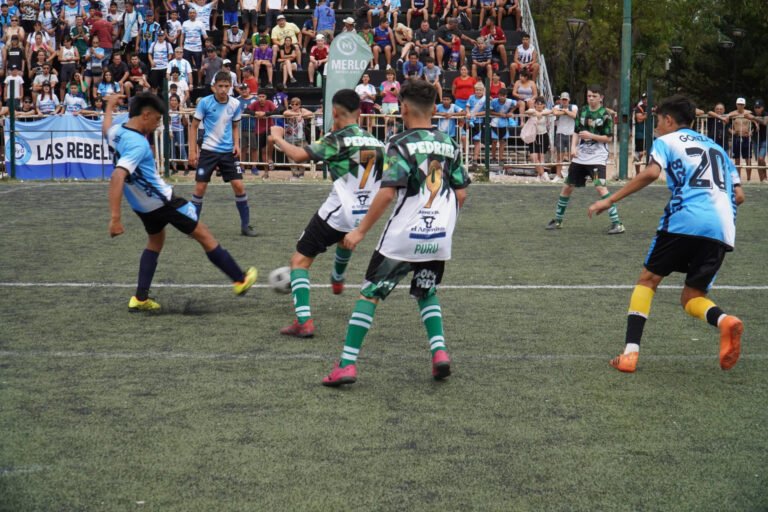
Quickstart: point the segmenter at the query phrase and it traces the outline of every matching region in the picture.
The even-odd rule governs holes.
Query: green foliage
[[[768,8],[763,0],[723,1],[719,0],[634,0],[632,18],[633,53],[641,52],[648,55],[642,64],[643,83],[647,77],[653,80],[657,98],[677,88],[692,96],[706,108],[719,100],[733,106],[736,96],[744,96],[752,100],[765,94],[768,89],[768,30]],[[572,17],[585,19],[588,23],[577,43],[578,69],[575,77],[577,100],[581,103],[585,85],[594,81],[606,84],[610,104],[613,98],[618,99],[623,6],[620,0],[530,0],[540,42],[541,50],[547,59],[554,90],[564,90],[569,84],[569,55],[571,43],[565,20]],[[637,60],[632,58],[632,97],[636,98],[645,87],[640,85],[640,67]],[[732,50],[722,49],[717,43],[730,39],[736,43]],[[683,54],[673,59],[669,46],[683,46]],[[740,38],[733,35],[733,28],[746,29],[746,34]]]

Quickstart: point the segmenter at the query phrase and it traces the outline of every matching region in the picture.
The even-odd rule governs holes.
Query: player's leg
[[[199,152],[197,168],[195,172],[195,189],[192,196],[191,202],[195,208],[198,218],[202,215],[203,199],[215,167],[218,162],[217,156],[208,150],[200,149]]]
[[[338,295],[342,293],[344,288],[346,270],[352,255],[352,251],[337,245],[334,257],[334,264],[331,276],[331,285],[333,294]]]
[[[388,296],[400,280],[410,272],[411,264],[407,262],[389,259],[375,251],[366,270],[365,282],[348,324],[344,347],[339,361],[330,374],[323,379],[322,384],[328,386],[336,387],[345,384],[350,384],[356,382],[356,361],[365,337],[370,329],[378,302]]]
[[[256,233],[250,223],[250,210],[247,195],[242,177],[242,170],[239,162],[234,159],[234,155],[230,155],[226,158],[226,163],[222,162],[222,177],[225,182],[229,181],[235,196],[235,202],[241,222],[241,234],[244,236],[256,236]]]
[[[595,186],[595,189],[601,199],[607,199],[611,195],[606,185],[606,170],[605,166],[596,166],[596,171],[593,171],[593,182]],[[620,219],[616,205],[614,203],[608,211],[611,225],[607,233],[610,234],[620,234],[625,232],[625,229]]]
[[[413,263],[414,272],[409,293],[417,299],[421,319],[425,327],[430,346],[430,350],[432,357],[432,375],[435,380],[442,380],[451,375],[450,362],[445,341],[442,317],[442,310],[436,292],[437,285],[441,282],[445,265],[444,261]]]
[[[567,177],[561,190],[558,199],[555,212],[555,216],[547,225],[545,229],[549,230],[560,229],[562,224],[569,201],[573,191],[574,187],[584,187],[586,178],[580,164],[571,163]]]
[[[148,238],[147,245],[140,257],[139,270],[135,295],[130,298],[129,305],[129,311],[154,311],[160,309],[160,305],[154,300],[149,298],[149,293],[158,262],[159,256],[164,244],[165,238],[165,231],[164,227],[157,232],[149,226],[154,220],[147,221],[147,218],[143,217],[148,233]]]
[[[702,239],[684,240],[691,255],[691,259],[685,281],[685,286],[681,295],[681,304],[689,315],[703,320],[720,330],[720,365],[723,370],[731,369],[737,362],[740,354],[740,341],[743,330],[743,322],[735,316],[728,315],[711,300],[706,296],[714,280],[725,256],[725,248],[720,243]]]

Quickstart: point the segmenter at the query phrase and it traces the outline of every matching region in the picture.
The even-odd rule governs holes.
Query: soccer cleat
[[[729,315],[721,320],[719,327],[721,335],[720,340],[720,365],[722,370],[730,370],[737,362],[740,355],[740,346],[741,336],[743,332],[743,323],[739,318]]]
[[[335,295],[339,295],[343,293],[344,287],[344,280],[335,280],[331,277],[331,285],[332,293]]]
[[[612,235],[617,234],[621,234],[625,232],[625,228],[623,224],[621,223],[613,223],[607,232],[607,234]]]
[[[555,219],[553,219],[546,225],[545,230],[550,230],[561,229],[562,227],[562,221],[559,221]]]
[[[610,361],[610,365],[622,372],[631,373],[635,372],[639,356],[639,352],[631,352],[627,354],[622,354]]]
[[[151,298],[141,301],[136,296],[132,296],[129,301],[129,311],[133,312],[144,311],[156,311],[161,308],[160,304]]]
[[[243,236],[250,237],[254,237],[258,236],[255,230],[252,226],[248,225],[249,226],[245,226],[241,227],[241,235]]]
[[[322,379],[322,385],[330,387],[338,387],[345,384],[352,384],[356,382],[356,365],[352,364],[341,369],[338,362],[336,362],[333,369],[327,376]]]
[[[233,285],[234,291],[236,295],[241,296],[245,294],[252,286],[255,282],[257,278],[258,273],[256,268],[251,267],[246,271],[244,280],[241,282],[235,282]]]
[[[432,375],[435,380],[443,380],[451,375],[450,363],[451,364],[450,358],[445,350],[437,350],[432,357]]]
[[[281,329],[280,334],[293,336],[301,338],[310,338],[314,336],[315,327],[314,324],[313,319],[309,319],[308,321],[303,324],[299,324],[298,320],[294,320],[292,324],[288,326]]]

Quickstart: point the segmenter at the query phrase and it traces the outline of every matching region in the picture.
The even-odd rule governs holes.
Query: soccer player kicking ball
[[[356,227],[367,211],[371,201],[378,190],[381,179],[384,157],[384,144],[357,125],[360,112],[360,99],[356,92],[350,89],[341,89],[332,97],[333,130],[316,142],[303,148],[288,143],[283,137],[284,128],[275,126],[270,129],[275,145],[295,162],[324,161],[333,179],[333,189],[326,200],[307,225],[296,245],[296,251],[291,258],[291,287],[296,318],[292,324],[282,329],[281,334],[305,338],[314,336],[315,327],[311,314],[309,269],[315,258],[329,247],[340,242],[346,234]],[[332,292],[337,295],[342,293],[344,286],[344,275],[353,251],[337,246],[331,280]]]
[[[567,206],[574,187],[585,187],[587,177],[591,177],[596,191],[603,200],[611,196],[606,186],[606,166],[609,154],[608,145],[612,141],[613,119],[602,104],[604,98],[601,87],[592,84],[587,91],[587,104],[580,111],[576,119],[575,133],[572,137],[571,152],[574,156],[556,206],[555,218],[547,224],[546,229],[553,230],[561,228]],[[620,220],[616,206],[612,205],[609,212],[611,226],[607,233],[611,235],[625,233],[625,228]]]
[[[466,187],[471,183],[462,162],[460,148],[449,136],[432,127],[432,118],[435,106],[436,89],[426,81],[408,80],[400,92],[402,118],[407,130],[392,137],[388,143],[381,187],[360,225],[344,237],[342,245],[353,250],[395,200],[396,204],[369,263],[360,297],[349,320],[345,342],[340,360],[321,383],[333,387],[356,382],[356,361],[365,336],[371,326],[378,301],[386,298],[400,281],[413,271],[409,293],[417,300],[422,320],[427,331],[432,357],[432,374],[434,379],[443,380],[449,376],[451,362],[446,349],[440,304],[435,292],[442,278],[446,261],[450,259],[452,238],[459,211],[466,197]]]
[[[110,236],[115,237],[124,233],[121,217],[121,201],[123,194],[142,222],[148,235],[147,245],[141,256],[136,294],[129,301],[129,311],[154,311],[160,309],[160,305],[148,296],[160,253],[165,242],[165,226],[169,224],[198,241],[205,251],[210,261],[225,273],[234,283],[235,294],[244,295],[256,280],[257,272],[255,268],[250,268],[244,273],[228,252],[219,245],[206,226],[198,221],[197,213],[192,205],[182,198],[174,196],[172,188],[161,177],[156,168],[154,157],[146,137],[156,130],[166,110],[166,105],[158,96],[150,93],[139,93],[131,100],[129,108],[129,120],[123,124],[112,126],[112,109],[125,95],[110,95],[105,98],[103,130],[116,161],[109,188],[109,201],[111,216],[109,227]]]
[[[628,314],[625,351],[609,363],[622,372],[634,372],[637,366],[641,337],[656,289],[662,280],[672,272],[687,272],[685,283],[681,296],[681,303],[688,314],[706,321],[720,330],[720,365],[723,370],[731,369],[738,361],[743,323],[737,317],[728,315],[706,296],[727,252],[734,248],[736,208],[745,200],[738,172],[722,148],[710,139],[690,129],[695,117],[695,108],[690,99],[677,95],[662,102],[656,109],[656,120],[659,137],[652,145],[649,165],[630,182],[612,196],[594,203],[588,209],[589,217],[611,208],[614,203],[652,183],[664,169],[672,196],[664,211],[638,281],[631,296]]]
[[[213,93],[202,99],[198,104],[190,127],[189,146],[189,165],[193,168],[198,167],[195,175],[196,187],[191,201],[195,208],[199,217],[202,210],[204,196],[213,172],[218,168],[225,183],[229,182],[234,192],[236,205],[241,221],[241,235],[246,236],[256,236],[256,232],[250,225],[250,212],[239,159],[241,153],[240,122],[242,110],[240,102],[229,94],[232,84],[231,74],[227,72],[219,72],[214,76]],[[204,128],[202,149],[198,151],[198,129],[202,121]]]

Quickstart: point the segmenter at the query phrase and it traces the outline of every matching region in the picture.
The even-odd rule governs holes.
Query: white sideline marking
[[[265,360],[298,361],[312,360],[317,361],[332,361],[336,356],[303,353],[287,354],[248,354],[189,352],[164,352],[152,351],[130,352],[68,351],[55,351],[33,350],[28,351],[6,350],[0,352],[0,358],[31,358],[94,359],[135,360],[144,359],[167,360],[206,360],[261,361]],[[588,360],[609,360],[611,355],[605,354],[488,354],[484,355],[466,355],[459,358],[464,362],[507,361],[565,361]],[[711,354],[652,355],[643,355],[643,360],[676,361],[704,361],[717,359],[717,354],[714,350]],[[427,356],[382,354],[368,356],[368,359],[399,359],[403,360],[422,359]],[[755,354],[742,354],[741,359],[768,360],[768,353],[757,353]]]
[[[533,284],[531,285],[440,285],[438,289],[445,290],[563,290],[632,290],[635,285],[599,285]],[[135,288],[136,283],[113,283],[79,282],[0,282],[0,288],[29,288],[33,287],[62,288]],[[153,283],[151,288],[178,288],[183,289],[206,288],[231,288],[231,284],[176,283]],[[713,290],[763,291],[768,290],[768,285],[714,285]],[[660,285],[660,289],[681,289],[681,285]],[[330,284],[311,284],[312,288],[330,288]],[[266,289],[271,287],[265,284],[256,284],[252,287]],[[359,288],[361,284],[349,286]]]

